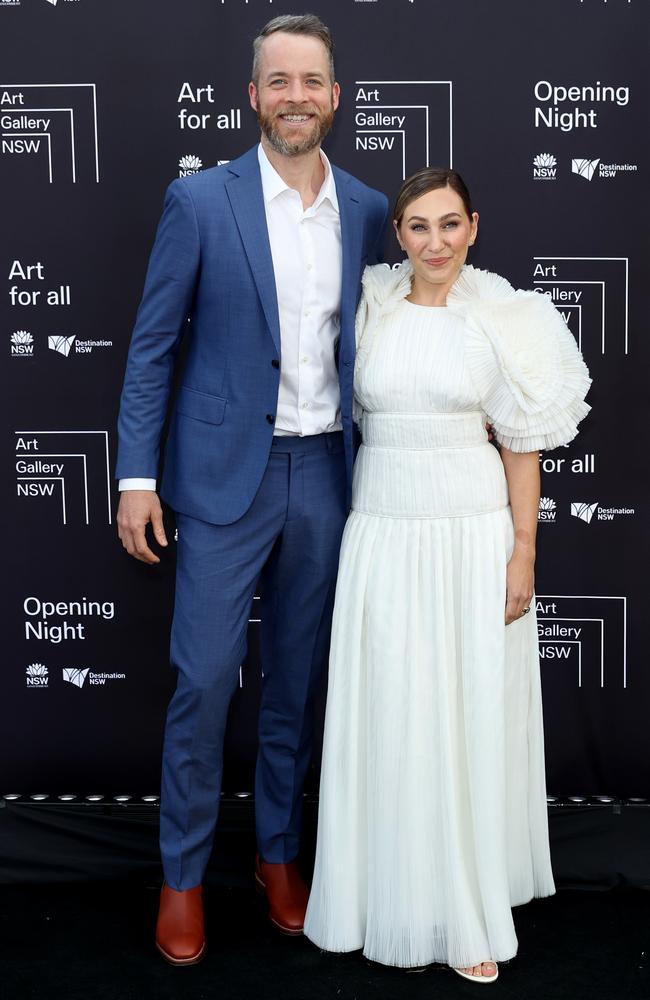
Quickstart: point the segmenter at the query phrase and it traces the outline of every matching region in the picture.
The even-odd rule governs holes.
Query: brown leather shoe
[[[204,957],[206,945],[205,941],[202,896],[202,885],[188,890],[178,891],[163,883],[160,899],[160,906],[156,932],[156,946],[165,959],[173,965],[180,966],[196,964]]]
[[[269,916],[272,923],[284,934],[294,936],[302,935],[309,893],[308,889],[299,873],[296,863],[269,863],[262,861],[258,854],[256,858],[255,875],[256,886],[261,893],[265,894],[269,905]]]

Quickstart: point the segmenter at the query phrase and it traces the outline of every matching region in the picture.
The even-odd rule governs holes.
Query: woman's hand
[[[505,624],[508,625],[522,616],[530,606],[534,591],[534,555],[516,548],[507,566],[506,583],[506,593]]]

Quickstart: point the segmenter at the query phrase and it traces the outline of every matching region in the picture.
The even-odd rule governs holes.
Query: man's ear
[[[249,99],[251,107],[256,111],[258,110],[258,92],[255,84],[251,81],[249,84],[248,89]]]

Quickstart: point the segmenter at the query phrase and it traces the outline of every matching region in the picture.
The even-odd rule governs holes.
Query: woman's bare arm
[[[525,608],[529,607],[534,592],[534,569],[536,546],[536,535],[540,493],[539,452],[534,452],[519,454],[502,447],[500,451],[505,470],[514,524],[514,549],[507,567],[507,596],[504,621],[509,624],[521,616]]]

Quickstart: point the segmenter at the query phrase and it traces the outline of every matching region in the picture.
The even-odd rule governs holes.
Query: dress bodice
[[[484,414],[465,359],[467,337],[463,320],[450,309],[421,306],[402,300],[391,313],[381,319],[358,355],[355,371],[355,400],[363,412],[360,423],[363,443],[354,471],[353,509],[391,517],[449,517],[488,512],[504,508],[508,501],[503,466],[495,449],[488,443]]]
[[[355,373],[355,399],[365,414],[392,413],[455,413],[480,410],[480,401],[465,360],[466,332],[462,318],[446,307],[430,307],[412,304],[404,298],[391,313],[380,320],[366,349],[359,350]]]

